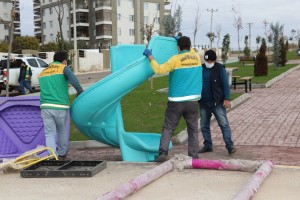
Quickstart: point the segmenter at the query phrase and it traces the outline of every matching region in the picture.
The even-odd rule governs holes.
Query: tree
[[[278,22],[275,24],[271,23],[270,26],[272,33],[273,47],[273,51],[272,60],[274,64],[276,70],[277,69],[278,69],[280,65],[281,61],[281,52],[280,39],[283,35],[283,30],[284,26],[279,24],[279,22]]]
[[[228,59],[228,54],[230,47],[230,36],[228,33],[224,36],[222,44],[222,55],[221,55],[224,66],[225,64]]]
[[[260,43],[262,38],[260,37],[262,36],[257,36],[256,39],[257,48],[258,50],[258,46]]]
[[[217,48],[219,48],[219,44],[221,36],[221,31],[222,29],[221,25],[218,24],[216,27],[216,38],[218,39],[217,42]]]
[[[40,47],[40,50],[41,52],[45,52],[58,51],[59,47],[58,49],[58,46],[56,42],[50,42],[46,44],[42,44]]]
[[[243,30],[242,20],[240,10],[239,8],[234,7],[234,4],[232,7],[232,11],[234,14],[234,22],[233,24],[236,29],[237,29],[238,40],[239,56],[241,51],[240,42],[240,32],[242,28]]]
[[[176,35],[176,33],[180,32],[182,19],[182,9],[180,5],[179,5],[175,11],[172,17],[171,13],[170,15],[165,16],[162,23],[164,28],[164,35],[167,36],[171,37]]]
[[[18,53],[22,53],[23,48],[24,49],[39,50],[39,41],[36,37],[26,36],[19,36],[21,37],[16,37],[12,45],[13,52]]]
[[[64,42],[62,37],[61,39],[61,35],[60,32],[57,32],[56,38],[56,42],[58,51],[64,51],[68,52],[71,48],[71,44],[65,41]]]
[[[196,35],[197,35],[200,24],[200,17],[199,6],[197,3],[197,8],[196,15],[194,23],[193,38],[193,42],[195,47],[196,45],[196,41],[195,43],[196,39]]]
[[[145,24],[143,28],[142,27],[141,32],[144,34],[142,35],[146,35],[147,42],[149,43],[150,39],[151,39],[153,34],[159,30],[154,30],[154,27],[155,21],[157,18],[156,16],[154,19],[153,17],[153,21],[152,24]]]
[[[64,39],[63,34],[62,27],[62,23],[64,16],[64,1],[62,0],[57,0],[58,5],[56,8],[56,6],[54,7],[57,14],[57,15],[59,26],[60,31],[59,32],[61,39],[60,47],[61,51],[65,51]],[[76,9],[73,9],[73,13],[74,11]],[[76,28],[75,26],[74,28]]]
[[[4,41],[3,41],[1,42],[0,43],[0,52],[8,52],[9,45],[10,44]]]
[[[266,43],[264,37],[262,40],[262,43],[258,53],[257,54],[255,61],[254,68],[254,76],[267,76],[268,72],[268,59],[266,55]]]
[[[216,37],[214,32],[208,32],[206,35],[209,39],[211,43],[211,45],[214,41],[215,36]]]
[[[245,56],[250,56],[250,48],[248,46],[248,38],[249,38],[247,34],[245,37],[245,42],[244,40],[245,46],[243,51]]]
[[[286,62],[287,62],[287,55],[288,47],[286,43],[285,44],[285,39],[282,35],[280,38],[280,64],[281,66],[285,66]]]

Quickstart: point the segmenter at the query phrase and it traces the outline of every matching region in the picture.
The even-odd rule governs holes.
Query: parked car
[[[297,52],[297,56],[300,56],[300,49],[298,49]]]
[[[31,85],[33,89],[38,86],[39,86],[38,76],[42,71],[44,68],[48,66],[48,63],[47,63],[41,59],[36,57],[16,57],[10,61],[9,76],[9,91],[18,90],[19,90],[19,84],[18,79],[20,71],[21,63],[23,61],[29,66],[31,67],[32,74],[31,81]],[[0,62],[0,93],[2,92],[1,91],[6,89],[7,71],[7,58],[3,58]]]

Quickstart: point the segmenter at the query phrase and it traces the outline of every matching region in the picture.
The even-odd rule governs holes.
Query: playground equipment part
[[[71,116],[77,128],[86,135],[91,138],[98,141],[115,147],[119,147],[121,151],[123,161],[142,162],[153,161],[158,153],[159,144],[161,135],[156,133],[126,132],[124,129],[121,106],[120,102],[123,97],[146,80],[151,77],[154,73],[147,58],[143,54],[145,47],[144,45],[119,45],[110,48],[111,56],[111,62],[112,74],[111,74],[93,85],[83,92],[80,96],[76,98],[71,107]],[[164,63],[172,56],[178,53],[176,40],[174,38],[157,36],[152,38],[148,46],[149,49],[152,49],[153,55],[158,63]],[[171,142],[169,148],[172,148]]]
[[[23,169],[30,166],[45,160],[52,159],[58,160],[58,159],[55,153],[51,148],[47,147],[36,147],[38,148],[29,151],[14,159],[9,160],[0,164],[0,171],[2,172],[9,168],[18,169]]]
[[[40,96],[20,96],[18,97],[1,97],[0,100],[0,158],[15,158],[28,151],[34,149],[39,145],[45,146],[45,141],[44,126],[43,121],[41,117],[40,110]],[[67,134],[69,135],[70,124],[69,117],[66,125],[67,129]]]

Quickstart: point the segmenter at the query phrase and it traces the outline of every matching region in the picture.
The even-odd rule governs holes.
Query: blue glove
[[[146,48],[143,53],[143,56],[144,54],[147,58],[152,55],[152,49],[150,49]]]
[[[179,40],[181,36],[178,36],[178,35],[174,37],[178,43],[178,39]]]

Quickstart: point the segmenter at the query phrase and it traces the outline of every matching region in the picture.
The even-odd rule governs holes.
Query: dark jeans
[[[31,82],[30,81],[20,80],[20,90],[22,95],[26,94],[25,93],[25,91],[24,87],[30,91],[30,93],[33,93],[33,91],[31,87]]]
[[[168,152],[168,149],[171,138],[173,132],[177,126],[182,115],[185,120],[187,125],[188,137],[188,156],[196,159],[200,157],[198,157],[199,146],[198,135],[198,101],[182,102],[170,102],[170,100],[167,104],[167,108],[165,114],[165,118],[162,131],[162,135],[161,137],[159,151],[164,151]]]
[[[229,125],[229,122],[227,118],[226,111],[225,107],[222,105],[215,105],[214,103],[206,102],[201,102],[200,100],[200,122],[201,130],[204,140],[204,145],[208,148],[212,148],[212,143],[210,125],[212,115],[213,113],[215,117],[221,130],[223,137],[224,142],[225,141],[226,145],[226,149],[231,149],[233,145],[233,143],[231,137],[231,129]]]

